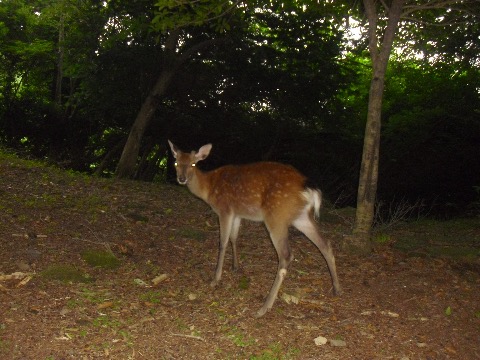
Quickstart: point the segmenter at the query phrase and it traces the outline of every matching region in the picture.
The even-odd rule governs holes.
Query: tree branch
[[[240,0],[235,0],[234,2],[223,11],[220,13],[214,16],[206,18],[201,21],[202,24],[210,22],[219,19],[223,17],[229,13],[240,4],[243,2]],[[194,25],[198,25],[198,22],[194,21],[190,21],[183,24],[178,27],[181,28]],[[189,1],[186,2],[191,6],[194,2],[198,2],[200,1],[195,1],[193,2]]]
[[[192,55],[195,53],[200,51],[216,43],[220,43],[226,40],[224,39],[226,38],[216,38],[212,39],[206,40],[194,45],[183,52],[177,59],[177,64],[180,65],[184,62]]]
[[[369,50],[373,63],[375,64],[377,60],[378,56],[378,41],[376,33],[377,29],[377,14],[375,6],[374,1],[370,0],[364,0],[365,13],[366,13],[368,21],[368,26],[367,31],[369,42],[368,41]]]
[[[405,5],[403,9],[402,16],[405,16],[414,12],[425,10],[439,9],[444,8],[455,5],[464,5],[464,8],[460,9],[457,9],[457,11],[467,11],[466,8],[469,4],[474,4],[479,2],[477,0],[462,2],[458,0],[428,0],[423,3],[417,4]],[[477,15],[479,14],[472,13],[472,15]]]
[[[388,13],[388,19],[387,24],[383,38],[381,51],[380,56],[386,60],[390,54],[397,27],[399,22],[401,13],[404,6],[405,0],[393,0],[390,9]]]

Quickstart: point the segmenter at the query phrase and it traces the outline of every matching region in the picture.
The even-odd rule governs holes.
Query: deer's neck
[[[194,174],[188,183],[187,186],[192,193],[203,200],[206,201],[208,197],[209,187],[209,173],[203,172],[195,167]]]

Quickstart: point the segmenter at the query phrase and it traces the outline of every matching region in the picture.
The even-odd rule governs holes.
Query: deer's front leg
[[[215,276],[213,280],[209,286],[215,287],[221,279],[225,255],[231,232],[234,218],[233,214],[219,214],[220,234],[219,248],[219,252],[216,271]]]

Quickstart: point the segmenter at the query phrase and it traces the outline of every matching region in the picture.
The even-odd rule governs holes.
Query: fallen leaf
[[[157,285],[161,282],[162,282],[168,278],[168,275],[166,274],[162,274],[158,276],[151,280],[153,284],[153,285]]]
[[[41,310],[41,307],[37,306],[30,306],[28,310],[30,310],[28,311],[34,314],[38,314]]]
[[[134,283],[140,286],[148,286],[148,284],[144,281],[138,278],[136,278],[135,280],[134,278]]]
[[[32,276],[26,276],[24,279],[19,282],[16,286],[17,288],[23,286],[25,286],[32,278]]]
[[[374,311],[366,310],[368,311],[364,311],[359,315],[365,316],[369,316],[375,313]]]
[[[31,271],[31,266],[27,263],[22,261],[18,261],[16,264],[18,268],[22,271]]]
[[[337,340],[333,339],[329,341],[332,346],[339,347],[344,347],[346,346],[346,342],[342,340]]]
[[[293,295],[288,294],[283,292],[281,298],[288,304],[292,303],[297,304],[299,303],[299,298]]]
[[[64,316],[71,312],[71,310],[65,307],[63,307],[60,311],[60,315],[63,316]]]
[[[458,352],[455,349],[449,346],[445,346],[445,351],[451,354],[455,354]]]
[[[99,310],[111,307],[115,304],[111,301],[107,301],[97,305],[97,309]]]
[[[7,280],[13,280],[22,279],[26,277],[32,275],[28,273],[18,272],[14,272],[14,273],[6,275],[0,275],[0,281]]]
[[[324,345],[328,342],[327,338],[326,338],[322,336],[318,336],[318,337],[314,339],[315,345],[320,346],[320,345]]]
[[[384,315],[392,317],[399,317],[399,314],[394,312],[388,311],[381,311],[381,314]]]

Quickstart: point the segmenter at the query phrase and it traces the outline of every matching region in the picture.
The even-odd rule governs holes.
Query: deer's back
[[[272,162],[259,162],[245,165],[230,165],[219,168],[208,173],[210,187],[209,191],[208,202],[216,212],[233,212],[238,216],[254,220],[264,220],[265,216],[277,216],[291,213],[294,218],[294,213],[304,205],[305,199],[301,194],[305,187],[306,178],[301,173],[291,166]]]

